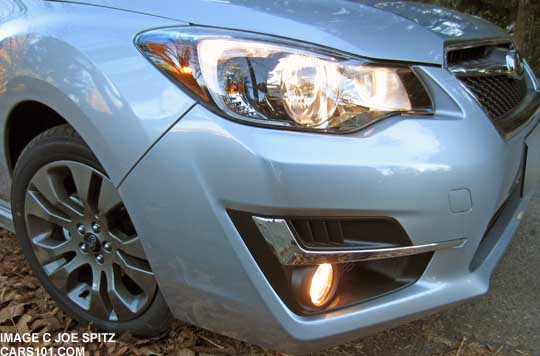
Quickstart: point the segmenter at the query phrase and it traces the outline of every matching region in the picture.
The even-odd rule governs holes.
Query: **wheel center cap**
[[[99,250],[100,246],[99,245],[99,241],[96,235],[92,234],[93,233],[89,233],[85,235],[84,239],[85,243],[89,246],[90,249],[95,251]]]

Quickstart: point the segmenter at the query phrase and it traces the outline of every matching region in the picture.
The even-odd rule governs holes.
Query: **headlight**
[[[393,114],[418,113],[429,113],[431,108],[430,98],[421,82],[409,66],[368,61],[324,49],[272,37],[239,32],[195,27],[157,29],[140,34],[136,39],[136,44],[145,56],[172,80],[195,96],[208,107],[230,118],[254,124],[279,126],[287,128],[328,132],[351,132]]]

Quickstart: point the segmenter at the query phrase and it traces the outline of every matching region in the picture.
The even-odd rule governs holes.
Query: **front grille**
[[[446,64],[449,70],[454,72],[456,76],[476,99],[489,117],[495,127],[504,138],[528,121],[535,99],[530,95],[532,91],[528,88],[527,74],[517,76],[513,70],[512,63],[521,64],[521,58],[510,42],[495,43],[488,41],[483,44],[479,43],[475,46],[466,43],[460,44],[452,43],[447,48]]]
[[[491,76],[479,76],[461,77],[462,82],[468,87],[488,114],[492,120],[496,120],[503,117],[517,107],[527,95],[527,85],[524,79],[517,79],[504,75],[493,75]]]

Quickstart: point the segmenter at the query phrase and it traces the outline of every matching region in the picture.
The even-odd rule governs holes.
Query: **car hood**
[[[115,8],[169,18],[189,23],[263,33],[296,39],[329,47],[371,58],[440,64],[444,63],[444,46],[447,41],[461,41],[481,39],[507,37],[506,31],[484,20],[447,9],[418,3],[398,1],[350,0],[193,0],[186,1],[169,0],[86,0],[78,2]]]

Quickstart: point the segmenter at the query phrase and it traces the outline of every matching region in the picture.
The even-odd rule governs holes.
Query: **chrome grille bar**
[[[253,221],[267,242],[282,265],[312,265],[324,263],[345,263],[399,257],[407,256],[431,252],[443,249],[460,248],[466,243],[466,239],[459,239],[421,245],[409,246],[392,248],[357,250],[308,250],[304,248],[299,244],[285,219],[260,217],[254,216]]]

